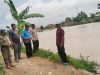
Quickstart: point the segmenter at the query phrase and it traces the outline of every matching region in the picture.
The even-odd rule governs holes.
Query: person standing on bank
[[[10,68],[15,66],[12,65],[11,55],[12,57],[10,50],[10,48],[9,48],[11,45],[11,43],[8,36],[7,37],[7,32],[6,34],[5,30],[1,30],[0,42],[1,46],[1,51],[5,64],[7,69],[12,69]]]
[[[28,25],[25,25],[25,28],[22,32],[21,36],[23,41],[26,48],[26,52],[27,58],[33,57],[32,56],[32,47],[31,42],[32,36]]]
[[[31,24],[31,29],[32,27],[31,32],[32,36],[33,48],[34,54],[39,48],[39,42],[37,32],[35,26],[35,24]]]
[[[11,24],[11,28],[12,28],[9,32],[9,37],[11,42],[13,46],[15,59],[16,62],[20,62],[18,60],[22,59],[21,58],[21,46],[20,37],[16,28],[16,25],[15,24]]]
[[[64,44],[64,31],[59,24],[56,24],[57,29],[56,34],[56,43],[58,51],[58,55],[59,54],[62,61],[65,65],[68,63],[67,58],[65,51]]]

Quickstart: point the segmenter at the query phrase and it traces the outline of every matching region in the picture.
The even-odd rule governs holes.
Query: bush
[[[0,75],[5,75],[5,72],[4,67],[1,63],[0,65]]]
[[[93,62],[90,62],[88,59],[88,57],[84,57],[80,55],[80,59],[76,59],[72,57],[68,56],[67,55],[69,63],[69,64],[73,66],[78,69],[83,69],[93,73],[96,73],[96,67],[95,67],[97,64]],[[48,58],[48,59],[53,61],[56,62],[60,62],[60,58],[58,54],[53,54],[55,53],[45,50],[41,49],[37,51],[35,55],[38,56]]]
[[[97,64],[96,63],[92,61],[91,62],[87,59],[89,58],[87,57],[80,56],[80,59],[76,59],[69,56],[68,55],[69,61],[69,63],[73,66],[78,69],[83,69],[93,73],[96,73],[96,66]]]
[[[35,54],[35,56],[41,56],[39,57],[49,58],[47,59],[51,60],[55,62],[59,62],[60,60],[60,58],[58,54],[53,54],[55,53],[48,51],[50,50],[46,51],[48,50],[43,50],[42,49],[38,50]]]

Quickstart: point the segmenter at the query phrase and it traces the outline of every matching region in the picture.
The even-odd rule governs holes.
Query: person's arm
[[[13,43],[14,45],[14,43],[11,38],[12,34],[13,33],[9,32],[9,39],[12,45]]]

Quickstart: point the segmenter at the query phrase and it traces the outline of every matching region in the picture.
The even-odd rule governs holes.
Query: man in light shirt
[[[35,24],[31,24],[32,30],[31,28],[32,40],[33,44],[34,54],[39,48],[39,42],[37,32],[35,26]]]
[[[11,69],[11,67],[15,67],[12,65],[11,54],[9,47],[11,46],[11,43],[9,39],[5,30],[1,30],[0,42],[1,46],[1,51],[5,64],[7,69]]]

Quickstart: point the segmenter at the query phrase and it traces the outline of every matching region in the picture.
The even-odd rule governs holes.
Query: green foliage
[[[21,33],[26,23],[25,21],[21,21],[17,26],[18,30],[18,33]]]
[[[85,57],[81,56],[80,55],[80,59],[76,59],[69,56],[68,57],[69,64],[73,66],[78,69],[82,69],[86,70],[90,72],[96,73],[96,67],[95,67],[97,64],[93,62],[90,62],[88,59],[88,57],[83,58]],[[46,50],[41,49],[37,51],[35,55],[38,56],[42,57],[47,58],[50,60],[57,62],[60,62],[60,58],[58,54],[54,54],[54,53],[49,51],[48,49],[48,51]]]
[[[5,75],[5,72],[4,67],[1,63],[0,65],[0,75]]]
[[[38,17],[43,17],[45,16],[37,13],[33,13],[35,14],[28,14],[23,17],[23,19],[31,18]]]
[[[8,5],[12,16],[16,21],[18,18],[18,13],[16,9],[14,4],[13,4],[12,0],[4,0],[6,4],[7,2]]]
[[[28,18],[43,17],[45,16],[37,13],[31,13],[31,14],[28,14],[29,11],[29,6],[27,7],[19,13],[17,12],[17,10],[12,0],[4,0],[5,3],[7,3],[7,4],[9,7],[12,16],[18,22],[18,30],[21,33],[23,26],[24,23],[23,23],[24,19],[28,19]],[[22,27],[20,28],[20,26]],[[21,26],[22,25],[22,26]]]
[[[94,19],[95,22],[100,22],[100,16],[95,17],[95,21]]]
[[[92,17],[90,18],[95,18],[95,14],[92,13],[90,16]]]
[[[53,54],[55,53],[48,51],[50,50],[45,50],[41,49],[37,51],[35,55],[38,56],[42,57],[47,58],[50,60],[54,61],[55,62],[59,62],[60,60],[59,55],[57,54]]]
[[[43,30],[44,30],[44,28],[41,24],[40,29]]]
[[[65,20],[66,24],[67,23],[73,22],[72,21],[70,17],[67,17]]]
[[[73,18],[73,21],[79,23],[85,19],[89,18],[88,17],[86,13],[82,11],[81,11],[77,16]]]
[[[97,64],[95,62],[91,61],[88,60],[89,57],[84,57],[81,55],[80,54],[80,59],[72,58],[74,57],[67,56],[69,64],[77,69],[81,69],[94,73],[96,73],[96,68]],[[37,56],[49,59],[49,60],[60,63],[61,61],[59,55],[54,53],[49,50],[39,49],[40,50],[36,51],[35,56]],[[25,48],[23,46],[23,52],[25,52]]]
[[[19,13],[19,19],[23,19],[25,15],[26,16],[28,14],[29,10],[29,6],[27,7],[22,11]]]
[[[8,26],[5,27],[8,29],[10,29],[10,27]]]
[[[75,67],[75,68],[82,69],[86,70],[93,73],[96,73],[96,65],[98,65],[94,62],[92,61],[91,63],[88,59],[88,57],[86,57],[80,56],[80,59],[76,59],[69,56],[68,55],[69,61],[69,63]]]

